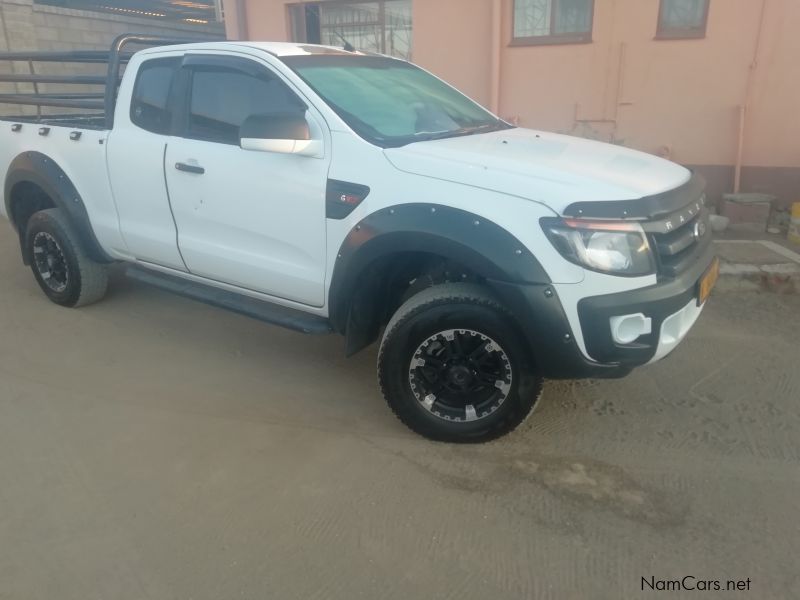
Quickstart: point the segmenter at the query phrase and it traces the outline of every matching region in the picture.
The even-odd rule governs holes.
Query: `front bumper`
[[[700,315],[705,305],[698,305],[697,299],[693,298],[682,309],[666,318],[662,324],[658,343],[655,354],[647,364],[656,362],[666,356],[675,349],[688,333]]]
[[[593,360],[603,363],[617,363],[631,367],[642,365],[662,358],[672,351],[685,336],[698,317],[703,307],[697,305],[698,283],[711,264],[714,258],[713,246],[709,238],[704,245],[698,249],[691,265],[677,277],[665,279],[650,287],[608,295],[586,298],[578,302],[578,313],[586,350]],[[641,336],[630,344],[619,344],[613,338],[609,321],[613,316],[641,313],[652,320],[651,332]]]
[[[634,368],[663,358],[681,342],[704,308],[697,303],[698,283],[714,259],[713,247],[709,239],[696,252],[691,265],[677,277],[664,279],[649,287],[612,294],[584,298],[578,302],[578,313],[584,346],[590,359],[580,349],[556,291],[552,285],[521,285],[495,281],[490,284],[519,322],[537,366],[543,376],[552,379],[613,378],[625,376]],[[611,317],[641,313],[652,321],[651,331],[628,344],[615,343],[610,323]]]

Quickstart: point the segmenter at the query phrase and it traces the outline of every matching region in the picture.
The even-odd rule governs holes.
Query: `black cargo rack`
[[[113,128],[115,104],[120,80],[121,68],[128,63],[133,54],[122,50],[130,44],[158,46],[214,41],[208,38],[198,39],[175,39],[143,34],[122,34],[115,39],[108,51],[86,50],[57,52],[27,51],[15,52],[0,52],[0,61],[28,62],[29,73],[0,74],[0,83],[28,83],[33,85],[34,93],[0,94],[0,104],[37,106],[36,120],[83,119],[87,122],[101,122],[107,130]],[[34,63],[65,63],[106,65],[106,74],[91,75],[36,74]],[[38,84],[48,84],[94,86],[104,86],[103,90],[91,92],[60,93],[56,92],[40,93]],[[42,107],[50,107],[98,111],[94,114],[42,115]],[[0,117],[4,119],[32,120],[28,117]]]

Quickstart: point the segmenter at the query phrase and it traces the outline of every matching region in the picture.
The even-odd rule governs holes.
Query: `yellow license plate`
[[[715,257],[711,265],[699,281],[698,305],[703,305],[710,295],[719,277],[720,269],[720,263],[719,259]]]

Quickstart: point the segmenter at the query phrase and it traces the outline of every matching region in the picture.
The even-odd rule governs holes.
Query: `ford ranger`
[[[6,60],[107,63],[107,75],[3,75],[1,80],[19,83],[105,85],[101,93],[4,94],[0,102],[37,106],[38,113],[0,119],[0,170],[5,182],[0,210],[18,233],[22,258],[49,299],[65,307],[85,306],[105,296],[109,264],[126,262],[130,276],[182,295],[306,333],[340,333],[350,356],[380,339],[377,368],[380,387],[392,411],[411,429],[432,439],[464,442],[489,440],[510,431],[527,417],[540,395],[543,378],[614,378],[663,358],[680,343],[701,313],[717,277],[702,179],[678,164],[620,146],[512,126],[422,68],[401,60],[342,48],[286,43],[224,42],[169,44],[142,36],[119,37],[111,51],[2,55]],[[42,108],[63,107],[85,111],[43,115]],[[122,52],[128,42],[149,46],[135,53]]]

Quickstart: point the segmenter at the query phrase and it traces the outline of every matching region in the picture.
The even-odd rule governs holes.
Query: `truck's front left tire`
[[[90,258],[85,251],[76,230],[60,209],[55,208],[39,211],[32,215],[28,223],[25,238],[26,250],[34,276],[43,291],[51,301],[61,306],[72,307],[84,306],[98,301],[104,297],[107,289],[108,277],[106,267]]]
[[[542,380],[510,315],[489,292],[476,284],[444,283],[419,292],[400,307],[387,326],[381,344],[378,361],[379,380],[384,397],[399,419],[411,429],[429,439],[452,442],[482,442],[504,435],[515,428],[528,416],[541,392]]]

